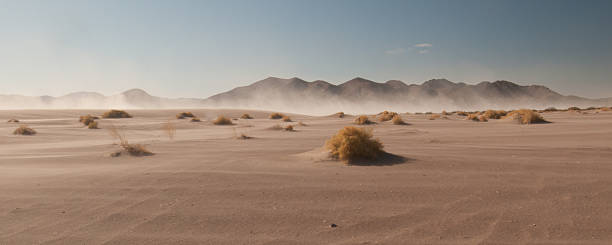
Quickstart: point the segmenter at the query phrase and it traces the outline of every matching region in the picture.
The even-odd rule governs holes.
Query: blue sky
[[[542,84],[562,93],[593,97],[612,97],[612,1],[497,1],[493,0],[473,1],[390,1],[340,1],[290,1],[180,1],[45,1],[0,1],[0,94],[59,95],[77,91],[95,91],[110,95],[132,88],[142,88],[155,95],[174,97],[205,97],[268,77],[299,77],[309,81],[321,79],[338,84],[358,76],[380,82],[395,79],[410,83],[419,83],[434,78],[445,78],[457,82],[476,83],[482,81],[508,80],[524,84]]]

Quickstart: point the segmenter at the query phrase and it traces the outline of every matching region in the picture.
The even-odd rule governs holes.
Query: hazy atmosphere
[[[520,84],[537,84],[546,86],[564,95],[570,94],[593,98],[612,97],[612,45],[611,1],[302,1],[3,1],[0,10],[0,27],[2,34],[0,41],[0,94],[41,95],[61,96],[71,92],[88,91],[111,95],[133,88],[140,88],[156,96],[204,98],[272,76],[285,78],[298,77],[308,81],[322,80],[336,85],[360,76],[375,81],[400,80],[408,84],[441,78],[473,84],[483,81],[507,80]]]

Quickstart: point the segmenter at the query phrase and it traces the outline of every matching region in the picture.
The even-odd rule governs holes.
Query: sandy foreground
[[[247,111],[256,119],[235,121],[235,126],[214,126],[210,121],[220,114],[238,118],[245,111],[190,110],[204,120],[198,123],[173,118],[179,110],[129,110],[134,119],[99,119],[101,130],[89,130],[78,122],[78,115],[99,114],[103,111],[30,110],[26,111],[0,111],[0,244],[612,244],[612,112],[591,113],[559,112],[542,114],[552,124],[520,125],[508,121],[492,120],[487,123],[476,123],[452,116],[448,119],[428,120],[426,115],[402,116],[411,125],[399,126],[386,122],[372,126],[388,152],[403,157],[404,161],[384,161],[375,166],[347,166],[340,162],[322,160],[320,146],[342,126],[351,125],[354,118],[315,117],[292,115],[293,123],[267,119],[268,112]],[[145,157],[109,157],[118,147],[106,128],[112,124],[121,129],[131,143],[143,143],[156,155]],[[38,131],[36,136],[15,136],[11,133],[19,124],[5,122],[14,117]],[[308,126],[296,126],[296,132],[268,130],[274,124],[295,124],[300,120]],[[160,126],[169,121],[177,126],[176,136],[172,141]],[[234,136],[242,132],[255,138],[239,141]]]

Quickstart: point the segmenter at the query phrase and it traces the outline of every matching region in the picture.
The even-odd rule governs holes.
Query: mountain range
[[[476,84],[454,83],[445,79],[433,79],[420,84],[406,84],[401,81],[395,80],[379,83],[361,78],[355,78],[342,84],[336,85],[320,80],[308,82],[298,78],[285,79],[270,77],[260,81],[203,99],[191,98],[172,99],[153,96],[140,89],[132,89],[119,94],[108,96],[91,92],[77,92],[58,97],[42,96],[0,95],[0,109],[103,109],[114,108],[137,109],[186,108],[234,108],[267,110],[319,115],[343,111],[349,113],[372,113],[387,110],[410,112],[468,110],[532,108],[541,109],[549,107],[565,108],[573,106],[583,107],[594,106],[612,106],[612,98],[594,99],[562,95],[546,87],[537,85],[522,86],[508,81],[484,82]]]

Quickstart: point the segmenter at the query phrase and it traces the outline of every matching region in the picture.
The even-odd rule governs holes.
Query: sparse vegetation
[[[275,124],[277,125],[274,125],[268,128],[268,129],[273,130],[281,130],[284,128],[279,124]]]
[[[468,120],[470,120],[478,122],[488,122],[488,119],[484,116],[478,112],[476,113],[468,114],[467,119]]]
[[[598,110],[603,111],[609,111],[612,109],[608,107],[602,107]]]
[[[367,115],[361,115],[355,119],[355,124],[362,125],[367,125],[375,123],[371,121],[370,121]]]
[[[176,115],[177,120],[178,119],[183,119],[188,117],[192,118],[196,117],[190,112],[182,112]]]
[[[295,131],[293,125],[288,125],[284,127],[284,130],[287,131]]]
[[[348,126],[339,131],[339,132],[330,139],[326,141],[325,145],[326,149],[330,151],[331,156],[337,159],[347,161],[349,163],[354,160],[367,159],[374,159],[383,153],[383,144],[377,139],[373,139],[373,135],[371,129]]]
[[[201,122],[201,120],[197,117],[193,117],[193,119],[192,117],[190,121],[193,122]]]
[[[111,110],[106,112],[101,116],[104,118],[131,118],[132,116],[128,113],[126,111],[120,110]]]
[[[394,125],[405,125],[408,123],[405,123],[399,114],[397,115],[396,115],[391,119],[393,120],[391,120]]]
[[[458,111],[455,113],[459,116],[468,116],[468,113],[464,111]]]
[[[170,140],[173,140],[176,134],[176,128],[174,124],[169,119],[169,121],[163,124],[162,124],[161,128],[167,135]]]
[[[92,122],[94,122],[94,120],[99,119],[98,117],[89,115],[84,115],[86,116],[80,116],[79,121],[80,122],[87,126]]]
[[[114,157],[120,156],[124,153],[126,153],[132,156],[148,156],[153,155],[153,153],[145,148],[145,146],[140,144],[129,144],[127,139],[116,127],[112,126],[109,129],[109,133],[115,138],[119,140],[119,146],[124,150],[116,152],[115,152],[110,155]]]
[[[10,119],[6,122],[11,123],[17,123],[20,121],[16,119]]]
[[[284,117],[284,115],[280,113],[273,113],[269,115],[269,118],[272,119],[280,119]]]
[[[508,114],[505,118],[513,119],[518,121],[521,124],[529,124],[544,123],[548,123],[538,112],[534,112],[533,110],[526,109],[522,109],[520,110],[516,110],[509,113]]]
[[[30,128],[29,127],[25,125],[21,125],[20,127],[15,130],[14,130],[13,134],[18,135],[35,135],[37,133],[34,129]]]
[[[379,114],[378,120],[382,122],[388,121],[393,119],[394,115],[395,116],[399,114],[395,112],[384,111],[380,113]]]
[[[508,114],[507,113],[507,112],[503,110],[486,110],[488,111],[484,112],[483,116],[488,119],[500,119]]]
[[[448,111],[443,110],[441,113],[441,115],[447,116],[452,114],[447,112]]]
[[[333,116],[340,118],[344,118],[345,117],[345,113],[343,112],[338,112],[332,115]]]
[[[98,122],[96,121],[92,121],[87,124],[88,129],[99,129],[98,124]]]
[[[282,121],[287,122],[292,122],[291,118],[290,117],[285,115],[285,116],[282,117]]]
[[[221,115],[222,116],[218,116],[213,122],[213,124],[218,125],[233,125],[233,124],[232,120],[226,117]]]
[[[582,110],[578,107],[570,107],[566,110],[571,111],[580,111]]]
[[[246,113],[244,114],[239,118],[244,119],[252,119],[254,118],[250,115]]]
[[[429,120],[435,120],[440,118],[442,117],[438,114],[432,114],[429,118]]]
[[[546,109],[542,111],[547,112],[554,112],[558,111],[558,109],[554,107],[548,107],[550,108],[546,108]]]

